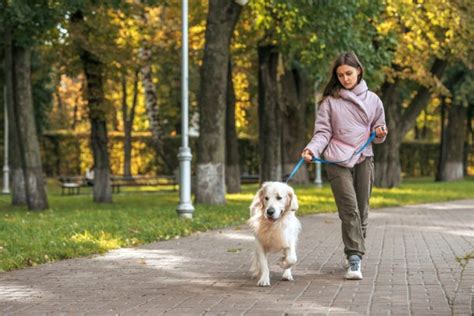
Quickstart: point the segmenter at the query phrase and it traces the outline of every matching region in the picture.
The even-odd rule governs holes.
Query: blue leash
[[[375,131],[372,131],[369,138],[364,145],[360,148],[349,158],[345,160],[337,161],[332,161],[321,159],[322,158],[313,157],[312,162],[326,163],[328,164],[341,163],[349,160],[356,155],[362,152],[373,140],[376,136],[376,135]],[[290,180],[296,173],[304,162],[304,158],[302,157],[298,162],[290,174],[286,181],[287,184]]]

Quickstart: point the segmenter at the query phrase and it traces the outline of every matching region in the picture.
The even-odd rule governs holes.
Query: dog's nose
[[[272,207],[270,207],[266,212],[268,216],[272,216],[275,212],[275,209]]]

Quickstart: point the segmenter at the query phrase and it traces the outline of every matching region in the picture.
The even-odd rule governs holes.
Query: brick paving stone
[[[369,217],[370,222],[366,246],[367,252],[362,261],[363,281],[347,281],[343,279],[342,256],[343,248],[340,231],[340,223],[336,214],[323,214],[300,217],[303,227],[298,250],[299,263],[293,268],[294,282],[281,281],[281,270],[277,265],[278,256],[270,256],[271,287],[259,288],[248,271],[253,248],[253,237],[246,226],[194,234],[188,237],[145,245],[141,247],[115,250],[104,255],[68,260],[0,274],[0,315],[269,315],[472,315],[474,302],[474,260],[466,261],[459,260],[474,250],[474,200],[466,200],[372,210]],[[231,252],[227,249],[242,249],[238,252]]]

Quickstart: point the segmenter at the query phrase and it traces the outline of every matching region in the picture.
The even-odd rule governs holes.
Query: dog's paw
[[[280,267],[284,269],[288,269],[293,266],[296,262],[297,261],[296,258],[290,257],[282,257],[278,263]]]
[[[257,282],[257,286],[262,287],[266,287],[270,286],[270,279],[267,277],[263,277]]]
[[[287,269],[288,270],[285,270],[282,276],[282,280],[285,281],[292,281],[294,280],[292,275],[291,270]]]
[[[258,271],[251,271],[251,278],[253,279],[257,279],[259,278],[261,273]]]

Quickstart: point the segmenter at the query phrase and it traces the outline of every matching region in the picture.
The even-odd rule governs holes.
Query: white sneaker
[[[350,280],[362,280],[361,265],[361,260],[359,256],[355,255],[351,255],[348,260],[349,262],[349,266],[346,273],[345,278],[345,279]]]
[[[343,257],[342,265],[344,269],[345,269],[349,268],[349,261],[346,254],[344,252]]]

